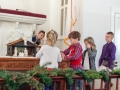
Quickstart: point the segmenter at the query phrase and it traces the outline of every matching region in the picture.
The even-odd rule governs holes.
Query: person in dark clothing
[[[41,30],[36,37],[35,32],[33,32],[32,41],[33,42],[37,45],[39,46],[41,43],[42,38],[43,39],[45,35],[45,31]]]
[[[105,37],[106,41],[106,43],[103,47],[101,55],[99,61],[99,67],[102,65],[109,69],[113,70],[114,68],[115,62],[114,64],[116,52],[116,47],[114,43],[112,41],[114,37],[114,36],[113,32],[107,32]],[[108,90],[108,84],[109,83],[105,82],[104,90]],[[113,85],[111,82],[111,87]]]

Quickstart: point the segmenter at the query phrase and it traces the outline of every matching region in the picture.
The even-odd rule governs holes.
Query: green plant
[[[86,72],[88,76],[92,79],[101,79],[102,77],[98,71],[93,70],[89,70]]]
[[[57,74],[66,78],[68,82],[68,84],[72,85],[74,83],[73,78],[75,75],[75,74],[74,70],[70,68],[66,68],[65,70],[58,70],[58,73]]]
[[[112,71],[111,74],[115,74],[120,75],[120,69],[116,69]]]
[[[28,74],[20,73],[15,72],[15,73],[4,70],[6,69],[1,69],[0,72],[0,77],[4,79],[6,83],[7,88],[10,90],[17,90],[19,87],[27,84],[27,85],[31,85],[32,87],[37,89],[38,90],[44,90],[44,85],[38,81],[36,80],[31,79],[34,78]]]
[[[53,82],[50,76],[49,77],[49,73],[46,68],[47,65],[51,64],[51,62],[48,62],[46,63],[42,66],[40,68],[40,65],[37,65],[37,66],[33,68],[33,70],[26,72],[33,77],[35,77],[39,80],[40,80],[44,83],[46,84],[44,85],[51,86]]]
[[[85,71],[81,70],[77,70],[76,72],[75,70],[75,74],[80,75],[81,75],[88,81],[86,82],[91,82],[92,81]]]
[[[106,71],[107,70],[103,70],[99,72],[100,74],[101,75],[102,75],[105,82],[109,82],[109,77]]]

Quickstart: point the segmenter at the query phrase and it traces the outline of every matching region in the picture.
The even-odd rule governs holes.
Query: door
[[[115,24],[114,22],[115,26],[114,31],[115,35],[114,40],[116,47],[117,51],[116,52],[116,62],[118,62],[117,66],[118,64],[117,68],[120,68],[120,13],[116,13],[115,16]]]

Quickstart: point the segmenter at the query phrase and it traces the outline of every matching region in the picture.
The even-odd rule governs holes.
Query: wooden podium
[[[0,57],[0,68],[5,68],[6,70],[15,71],[25,71],[32,70],[34,67],[35,66],[39,64],[40,59],[39,58],[31,57],[16,57],[6,56],[4,57]],[[66,60],[63,60],[63,61],[59,63],[59,68],[64,69],[64,68],[68,68],[70,65],[70,61]]]

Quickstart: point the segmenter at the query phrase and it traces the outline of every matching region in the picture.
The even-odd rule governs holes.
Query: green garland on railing
[[[62,76],[66,78],[68,82],[68,84],[72,85],[74,83],[73,78],[75,75],[75,71],[74,70],[70,68],[66,68],[65,70],[58,69],[54,69],[48,73],[51,75],[56,76]]]
[[[86,72],[88,76],[89,77],[93,80],[94,79],[100,79],[104,76],[100,75],[101,74],[97,71],[93,70],[89,70]]]
[[[77,75],[81,75],[88,81],[86,82],[91,82],[92,81],[85,71],[80,70],[76,70],[75,72]]]
[[[49,63],[45,63],[42,67],[39,66],[41,65],[39,65],[34,68],[32,68],[34,69],[27,72],[27,74],[28,72],[31,76],[36,77],[42,80],[43,84],[44,83],[46,84],[44,85],[51,86],[53,82],[50,76],[49,77],[49,73],[47,69],[46,68],[47,65],[51,64],[51,62],[47,62]]]
[[[6,85],[9,90],[15,90],[21,87],[22,86],[27,85],[25,84],[32,86],[32,87],[37,89],[38,90],[44,90],[44,84],[48,86],[52,85],[53,82],[51,77],[49,76],[61,76],[65,77],[70,85],[73,84],[74,80],[73,82],[73,77],[75,77],[77,75],[81,75],[88,81],[86,82],[90,82],[94,79],[99,79],[103,78],[105,82],[108,82],[109,81],[109,77],[105,70],[100,71],[100,72],[92,70],[85,71],[79,70],[74,71],[74,70],[70,68],[66,68],[65,70],[59,69],[55,69],[49,70],[45,67],[50,64],[52,63],[49,62],[45,64],[41,67],[39,65],[34,68],[26,73],[21,73],[13,72],[15,73],[4,70],[6,69],[1,69],[0,72],[0,77],[4,79],[6,81]],[[113,71],[109,73],[111,74],[115,74],[120,75],[120,69],[117,69],[113,70]]]
[[[99,72],[100,74],[101,75],[102,75],[105,82],[109,82],[109,77],[107,72],[105,71],[107,70],[103,70]]]
[[[111,74],[115,74],[120,76],[120,69],[116,69],[112,71]]]
[[[3,70],[0,70],[0,77],[4,79],[6,83],[7,88],[10,90],[16,90],[20,87],[27,84],[27,85],[31,85],[32,87],[37,89],[38,90],[44,90],[44,85],[38,81],[37,80],[33,80],[33,77],[28,74],[20,73],[15,72],[15,73],[4,70],[6,69],[1,69]]]

